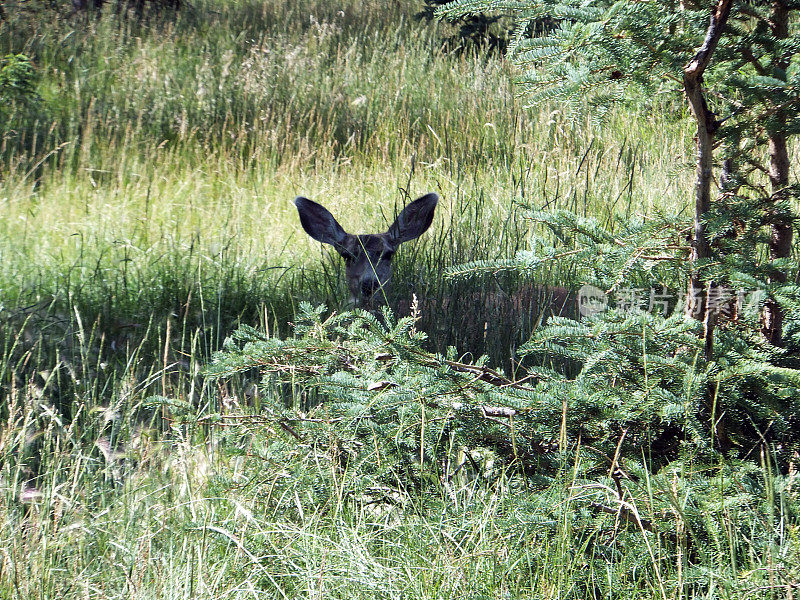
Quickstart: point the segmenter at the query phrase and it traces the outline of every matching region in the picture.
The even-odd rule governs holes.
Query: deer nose
[[[361,282],[361,292],[363,297],[367,298],[371,297],[380,286],[379,282],[375,279],[369,279]]]

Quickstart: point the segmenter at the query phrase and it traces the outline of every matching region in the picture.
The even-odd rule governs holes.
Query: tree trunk
[[[785,110],[776,107],[773,123],[768,130],[769,174],[773,205],[785,199],[788,190],[790,163],[785,133],[787,121]],[[790,257],[791,253],[793,232],[791,224],[775,210],[768,208],[768,218],[771,229],[769,248],[769,255],[771,260]],[[783,312],[775,299],[769,298],[763,306],[761,316],[761,333],[772,345],[782,345]],[[773,0],[771,7],[770,29],[776,39],[786,39],[789,34],[789,9],[781,0]],[[789,65],[791,53],[773,58],[771,67],[773,72],[777,70],[785,72]],[[774,269],[769,281],[782,283],[786,281],[786,274],[778,269]]]
[[[702,83],[703,75],[713,56],[730,14],[732,0],[719,0],[712,14],[704,43],[693,58],[684,68],[683,80],[685,93],[697,124],[697,161],[695,191],[695,205],[691,260],[695,266],[702,261],[710,257],[710,249],[706,234],[704,220],[711,204],[711,184],[713,177],[713,162],[714,138],[719,125],[713,113],[707,105]],[[708,310],[707,294],[713,284],[710,282],[707,291],[702,277],[696,268],[689,279],[686,309],[688,315],[704,323],[704,333],[706,358],[710,358],[713,350],[714,313]]]

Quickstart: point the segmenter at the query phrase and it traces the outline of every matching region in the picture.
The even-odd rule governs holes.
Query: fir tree
[[[615,102],[636,97],[637,90],[680,89],[692,109],[697,129],[697,152],[694,219],[691,252],[693,271],[689,277],[687,313],[703,323],[708,357],[712,352],[716,314],[708,309],[708,296],[732,278],[712,265],[723,261],[736,279],[755,276],[771,294],[763,309],[761,331],[773,344],[781,344],[784,312],[779,302],[792,248],[792,214],[789,201],[798,197],[798,186],[789,179],[788,141],[800,128],[800,67],[797,56],[800,46],[800,34],[796,26],[800,3],[781,0],[766,3],[723,0],[711,4],[620,1],[616,2],[454,0],[438,12],[449,18],[480,11],[496,11],[513,15],[518,25],[511,55],[521,69],[517,82],[533,103],[554,100],[568,102],[574,116],[587,109],[600,121]],[[745,244],[727,243],[709,225],[722,210],[729,218],[756,228],[770,227],[761,242],[768,247],[770,265],[739,260],[755,249]],[[546,15],[556,18],[560,26],[531,38],[527,24]],[[713,172],[722,161],[717,155],[720,142],[725,146],[725,168],[716,179]],[[716,203],[712,201],[712,181],[722,180]],[[760,221],[745,217],[756,204],[761,210]],[[739,216],[729,214],[731,205],[743,210]],[[753,232],[738,232],[750,242]],[[762,183],[765,175],[769,181],[768,191]]]
[[[636,281],[688,281],[685,309],[688,316],[699,323],[704,350],[696,366],[712,373],[735,347],[756,343],[751,332],[759,330],[771,345],[782,343],[785,311],[796,306],[796,286],[786,285],[794,217],[790,201],[798,197],[798,185],[789,181],[787,140],[800,129],[800,60],[800,37],[796,25],[800,4],[787,2],[751,3],[722,0],[706,5],[623,1],[614,2],[497,2],[458,0],[440,10],[441,16],[456,16],[475,10],[512,13],[518,25],[511,56],[519,66],[518,84],[532,102],[566,101],[575,117],[589,111],[599,122],[618,101],[636,102],[647,92],[677,90],[686,99],[695,121],[697,146],[693,220],[690,224],[652,214],[646,223],[616,223],[613,234],[595,222],[563,213],[544,214],[531,207],[533,219],[545,225],[569,250],[540,248],[503,263],[468,265],[452,272],[461,278],[478,271],[505,269],[531,273],[545,263],[571,264],[588,279],[609,290]],[[729,420],[739,400],[711,377],[701,389],[703,400],[693,410],[720,448],[729,450],[743,430],[741,419]],[[740,315],[729,291],[734,287],[767,290],[769,299],[763,305],[759,324],[754,315]],[[769,370],[791,362],[791,353],[766,351],[754,362]],[[535,37],[527,35],[528,23],[545,15],[556,17],[560,26]],[[745,385],[744,405],[759,405],[766,397],[758,386]],[[571,336],[570,359],[584,365],[575,336]],[[649,359],[672,360],[676,356],[664,346]],[[791,402],[778,411],[787,416],[796,409]],[[725,418],[710,417],[720,405]],[[680,238],[689,230],[689,246]],[[713,182],[719,181],[719,190],[713,194]],[[678,337],[680,330],[666,328]]]

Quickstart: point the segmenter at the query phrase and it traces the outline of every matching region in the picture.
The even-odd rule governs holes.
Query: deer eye
[[[340,246],[336,246],[336,250],[345,261],[347,263],[354,261],[358,256],[350,249],[344,246],[338,245]]]

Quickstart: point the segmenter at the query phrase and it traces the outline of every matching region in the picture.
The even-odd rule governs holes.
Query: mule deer
[[[408,204],[385,233],[352,235],[346,232],[325,207],[304,197],[296,197],[295,202],[303,228],[314,240],[331,245],[344,258],[346,275],[352,303],[360,305],[370,305],[379,294],[385,296],[385,291],[391,279],[391,261],[400,244],[417,238],[429,229],[439,197],[434,193],[429,193]]]

